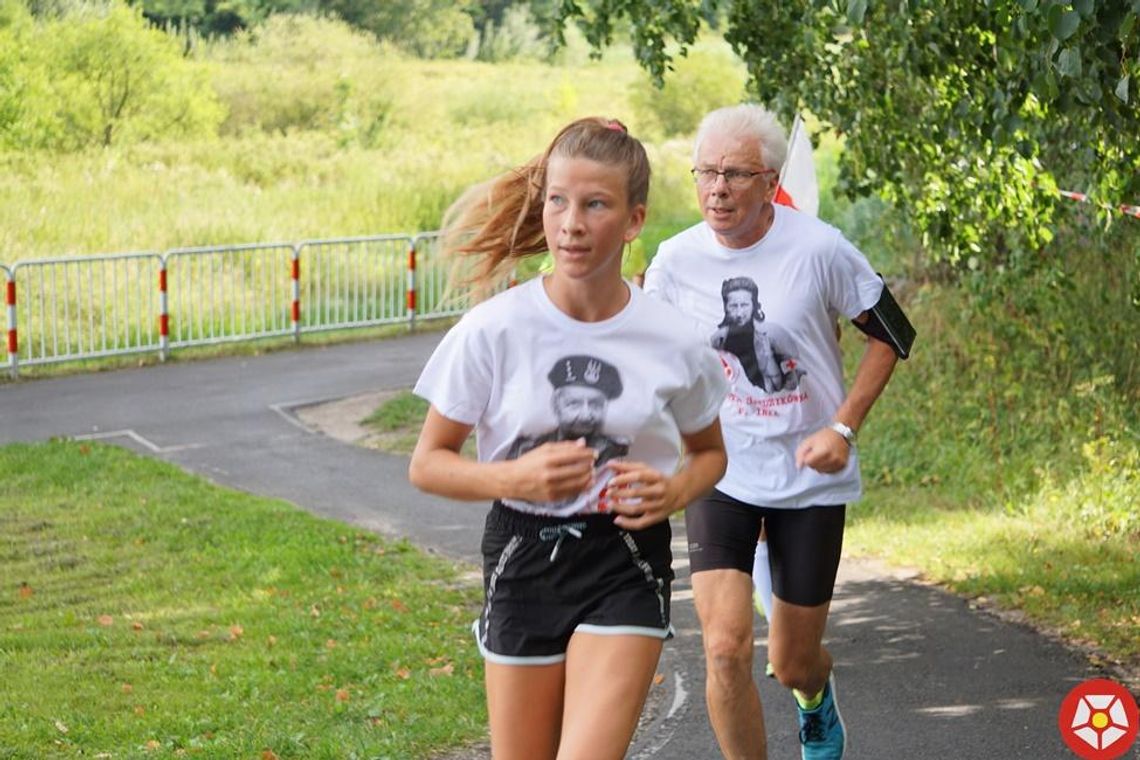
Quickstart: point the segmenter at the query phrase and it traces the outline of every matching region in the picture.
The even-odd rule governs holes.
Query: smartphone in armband
[[[860,331],[890,345],[898,357],[903,360],[909,357],[916,335],[915,329],[889,290],[884,279],[882,293],[878,302],[867,311],[868,317],[864,324],[852,322]],[[884,278],[879,274],[880,280]]]

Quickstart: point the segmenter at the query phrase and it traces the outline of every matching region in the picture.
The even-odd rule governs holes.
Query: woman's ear
[[[634,208],[631,214],[630,222],[623,236],[625,242],[630,243],[639,236],[646,220],[647,212],[645,204],[638,204]]]

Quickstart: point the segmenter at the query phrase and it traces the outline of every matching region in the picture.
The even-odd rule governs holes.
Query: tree
[[[425,58],[454,57],[463,54],[475,35],[474,22],[468,12],[472,4],[466,0],[384,0],[380,2],[362,2],[358,0],[324,0],[321,4],[322,9],[331,11],[350,24],[371,32],[379,39],[391,42],[398,47]]]
[[[74,149],[92,145],[214,134],[223,114],[202,67],[182,57],[178,40],[148,26],[138,11],[117,3],[103,7],[92,6],[61,18],[14,24],[0,30],[0,82],[6,79],[14,84],[3,86],[9,97],[0,103],[0,145],[16,148]]]
[[[578,22],[596,48],[610,43],[615,21],[627,18],[639,62],[661,82],[673,61],[667,43],[676,43],[682,56],[695,39],[703,14],[724,12],[726,38],[748,67],[753,94],[789,117],[796,110],[808,110],[845,139],[840,185],[852,194],[882,192],[910,214],[935,253],[954,263],[983,262],[1012,267],[1031,266],[1049,237],[1057,182],[1109,202],[1134,202],[1140,195],[1140,110],[1133,76],[1140,39],[1140,0],[988,0],[786,0],[780,3],[720,0],[564,0],[554,21],[559,27]]]

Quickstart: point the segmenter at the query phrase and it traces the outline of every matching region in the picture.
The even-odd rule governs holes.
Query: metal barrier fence
[[[448,290],[449,266],[438,253],[438,232],[415,235],[393,235],[178,249],[166,251],[30,260],[0,266],[0,275],[5,278],[8,365],[10,374],[17,377],[20,367],[153,351],[165,359],[171,349],[287,335],[299,341],[303,333],[406,322],[411,330],[418,319],[460,315],[468,306],[465,292]]]

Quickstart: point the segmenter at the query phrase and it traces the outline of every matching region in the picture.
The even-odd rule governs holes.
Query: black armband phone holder
[[[855,327],[867,335],[888,344],[900,359],[904,360],[908,358],[916,336],[915,329],[890,292],[884,280],[882,293],[878,302],[867,311],[868,318],[862,325],[852,320]]]

